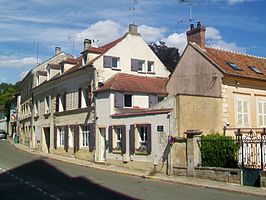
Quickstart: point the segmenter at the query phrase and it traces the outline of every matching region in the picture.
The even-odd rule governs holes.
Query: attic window
[[[260,70],[255,67],[257,66],[249,66],[249,68],[253,71],[258,74],[263,74]]]
[[[235,70],[242,71],[242,69],[237,65],[235,63],[227,62],[227,64]]]

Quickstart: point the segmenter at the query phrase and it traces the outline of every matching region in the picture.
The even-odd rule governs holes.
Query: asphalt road
[[[11,144],[5,141],[0,141],[0,200],[25,199],[29,200],[32,199],[36,200],[47,199],[93,199],[130,199],[181,200],[198,200],[202,199],[206,200],[210,199],[220,200],[224,199],[259,200],[265,199],[265,197],[253,196],[204,188],[187,186],[179,184],[148,180],[143,178],[135,177],[108,172],[101,170],[74,165],[58,161],[32,155],[28,153],[18,150]]]

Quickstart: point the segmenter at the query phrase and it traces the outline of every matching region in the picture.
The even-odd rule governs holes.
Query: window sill
[[[146,72],[142,71],[138,71],[138,73],[142,74],[146,74]]]
[[[135,151],[135,155],[146,155],[144,156],[150,155],[146,152],[143,152]]]
[[[115,71],[121,71],[121,68],[116,68],[112,67],[111,69]]]
[[[121,150],[112,149],[112,153],[117,154],[121,154]]]
[[[155,72],[147,72],[147,74],[151,74],[155,75]]]

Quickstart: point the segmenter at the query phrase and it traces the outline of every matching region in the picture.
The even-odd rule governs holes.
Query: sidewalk
[[[99,164],[92,162],[77,159],[73,158],[60,156],[56,155],[48,154],[30,149],[23,145],[19,144],[15,144],[10,140],[8,141],[16,147],[16,148],[30,153],[35,155],[44,157],[61,161],[81,166],[89,167],[93,168],[112,172],[122,174],[134,176],[145,178],[153,180],[176,183],[181,184],[192,186],[208,188],[212,189],[216,189],[224,191],[235,192],[252,195],[262,196],[266,196],[266,188],[260,188],[245,186],[243,186],[236,184],[215,181],[203,179],[197,179],[189,177],[179,176],[169,176],[162,174],[148,175],[148,173],[144,171],[139,170],[135,170],[122,167],[115,166],[109,165]]]

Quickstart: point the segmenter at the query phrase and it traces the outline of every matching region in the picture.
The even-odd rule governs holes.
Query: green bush
[[[232,168],[236,168],[237,166],[236,153],[237,155],[237,145],[234,139],[231,137],[220,135],[217,133],[212,133],[214,134],[207,135],[203,135],[201,138],[201,147],[200,145],[202,161],[202,166],[215,167]]]

